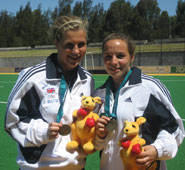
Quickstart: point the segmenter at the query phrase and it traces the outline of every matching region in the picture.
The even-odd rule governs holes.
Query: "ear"
[[[95,102],[101,104],[102,102],[101,103],[101,98],[99,97],[94,97]]]
[[[131,55],[131,63],[133,63],[135,58],[134,54],[132,57]]]
[[[142,117],[138,117],[140,118],[137,118],[136,122],[139,126],[140,125],[146,122],[146,118]]]
[[[55,48],[56,46],[57,50],[59,45],[57,44],[59,44],[57,40],[54,40]]]

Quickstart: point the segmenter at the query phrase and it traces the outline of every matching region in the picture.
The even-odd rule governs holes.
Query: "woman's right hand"
[[[105,127],[110,120],[110,118],[105,116],[103,116],[99,118],[96,123],[96,132],[97,136],[103,139],[105,138],[108,132],[107,131]]]
[[[48,128],[48,132],[47,133],[50,140],[56,139],[59,135],[59,130],[62,125],[62,123],[59,123],[53,122],[49,124]]]

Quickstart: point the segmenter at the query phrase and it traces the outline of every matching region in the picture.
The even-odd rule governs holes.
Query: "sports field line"
[[[0,104],[7,104],[7,102],[0,101]]]
[[[0,81],[0,83],[15,83],[15,81]]]
[[[185,80],[166,80],[160,79],[161,82],[185,82]]]
[[[148,75],[155,76],[185,76],[185,74],[183,73],[148,73]]]
[[[145,73],[148,75],[155,76],[185,76],[185,73],[147,73],[149,74]],[[0,73],[0,75],[16,75],[20,73],[18,73]],[[92,74],[95,75],[100,75],[98,74]],[[107,75],[106,73],[105,75]]]
[[[0,73],[0,75],[17,75],[19,73]]]

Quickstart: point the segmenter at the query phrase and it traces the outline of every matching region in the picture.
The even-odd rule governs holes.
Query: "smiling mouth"
[[[69,56],[70,59],[74,61],[78,61],[80,58],[80,56],[72,57],[74,56]]]
[[[116,72],[120,70],[119,68],[115,68],[113,69],[114,68],[110,69],[111,71]]]

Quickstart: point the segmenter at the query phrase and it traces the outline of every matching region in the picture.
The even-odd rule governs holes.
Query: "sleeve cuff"
[[[156,148],[159,160],[162,156],[163,154],[162,146],[158,143],[156,142],[150,145],[154,146]]]
[[[95,136],[94,145],[96,150],[102,150],[104,146],[106,138],[103,139],[99,137],[97,135]]]
[[[40,119],[36,119],[38,120],[31,120],[30,124],[29,122],[29,127],[27,131],[26,136],[27,140],[34,144],[34,145],[39,146],[43,144],[47,144],[48,142],[52,142],[51,141],[48,136],[47,133],[49,124]]]
[[[54,141],[50,139],[49,139],[47,134],[48,132],[48,128],[49,124],[44,122],[45,123],[43,123],[41,128],[38,128],[38,134],[40,137],[41,139],[42,137],[43,144],[48,144],[46,143]]]

